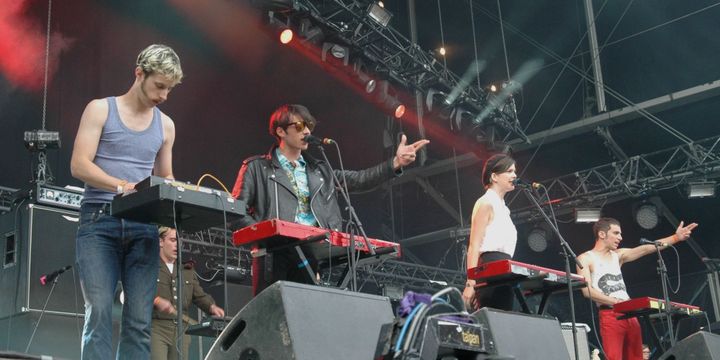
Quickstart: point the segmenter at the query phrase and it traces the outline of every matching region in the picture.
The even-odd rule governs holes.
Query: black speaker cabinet
[[[210,350],[206,359],[211,360],[237,359],[247,360],[318,359],[365,360],[374,358],[382,325],[392,323],[394,318],[389,298],[378,296],[281,281],[274,284],[264,290],[246,305],[231,321]]]
[[[0,271],[0,293],[3,299],[0,303],[0,318],[42,309],[52,288],[52,282],[42,286],[39,279],[44,275],[70,265],[74,267],[60,275],[47,304],[46,313],[75,316],[84,314],[84,303],[77,274],[74,270],[75,258],[75,240],[78,224],[78,212],[34,204],[30,204],[0,216],[0,251],[3,251],[2,267]]]
[[[500,358],[510,358],[528,360],[569,360],[569,354],[561,330],[559,322],[553,317],[529,315],[486,308],[482,308],[474,314],[478,319],[489,330],[491,346],[490,352]]]
[[[713,334],[708,332],[701,331],[693,334],[685,338],[660,357],[660,360],[720,360],[720,335]]]

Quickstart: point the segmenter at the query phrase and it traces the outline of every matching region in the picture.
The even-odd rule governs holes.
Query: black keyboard
[[[217,317],[213,316],[211,317],[206,317],[196,325],[192,325],[188,327],[185,333],[189,335],[201,336],[210,337],[217,337],[223,331],[225,327],[232,319],[232,317]]]

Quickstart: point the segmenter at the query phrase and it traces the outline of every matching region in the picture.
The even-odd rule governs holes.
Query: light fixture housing
[[[600,219],[601,215],[601,208],[574,208],[575,218],[575,223],[592,223],[596,222]]]
[[[688,198],[696,198],[715,197],[717,184],[715,181],[704,181],[700,182],[692,182],[688,183],[687,192],[688,190]]]
[[[646,230],[650,230],[655,228],[659,222],[659,218],[658,209],[656,205],[649,202],[644,202],[636,206],[634,213],[634,216],[637,224],[642,228]]]
[[[528,234],[527,238],[528,246],[535,252],[542,252],[546,250],[548,245],[548,238],[549,238],[547,230],[546,230],[541,227],[534,227]]]
[[[368,7],[367,12],[367,16],[372,20],[382,26],[387,27],[393,15],[393,14],[386,9],[380,3],[372,2]]]

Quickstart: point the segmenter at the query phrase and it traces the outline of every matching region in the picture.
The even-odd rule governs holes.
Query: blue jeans
[[[115,291],[118,280],[122,282],[125,301],[123,306],[120,336],[116,358],[137,360],[150,359],[151,322],[154,296],[156,295],[159,257],[159,239],[157,226],[123,220],[109,215],[110,204],[84,203],[80,211],[80,223],[76,240],[76,257],[81,285],[85,302],[85,320],[82,343],[82,359],[112,359],[112,311]]]

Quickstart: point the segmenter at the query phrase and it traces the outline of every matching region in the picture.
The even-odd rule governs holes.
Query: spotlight
[[[491,84],[488,89],[489,89],[489,91],[494,93],[498,91],[498,88],[495,84]]]
[[[406,110],[406,109],[405,105],[404,105],[397,100],[394,100],[398,103],[394,105],[395,110],[394,113],[395,118],[401,118],[404,114]]]
[[[445,56],[446,54],[446,49],[444,47],[440,47],[438,50],[438,52],[441,56]]]
[[[300,21],[298,32],[303,39],[302,41],[305,43],[309,43],[317,45],[324,40],[324,33],[320,27],[314,26],[310,19],[305,18]]]
[[[47,149],[56,149],[60,148],[60,139],[59,132],[55,131],[37,130],[31,131],[24,131],[24,142],[27,149],[31,151],[39,151]]]
[[[601,208],[574,208],[575,218],[575,223],[592,223],[596,222],[600,219],[601,215]]]
[[[343,60],[343,63],[346,67],[349,63],[349,57],[350,49],[346,46],[341,45],[334,43],[327,42],[323,44],[321,56],[322,61],[327,61],[327,54],[329,53],[335,58],[339,60]]]
[[[404,115],[406,108],[402,102],[398,100],[394,94],[391,94],[392,89],[390,86],[388,81],[380,81],[381,88],[378,95],[378,99],[380,103],[383,107],[392,111],[395,118],[400,118]]]
[[[653,204],[648,202],[644,202],[637,206],[634,212],[636,223],[642,228],[648,230],[655,228],[659,224],[658,208]]]
[[[287,44],[291,42],[294,36],[294,34],[292,30],[288,28],[284,28],[283,30],[282,28],[279,34],[279,41],[283,44]]]
[[[688,184],[688,198],[693,198],[714,197],[716,188],[717,185],[715,181],[704,181],[702,182],[692,182]]]
[[[374,2],[369,5],[367,12],[367,16],[374,21],[383,27],[387,27],[388,24],[393,15],[389,11],[384,8],[384,4],[381,2],[376,3]]]
[[[354,63],[354,76],[357,80],[363,87],[366,93],[370,94],[373,93],[376,88],[377,83],[375,79],[368,75],[366,71],[366,67],[361,60],[356,60]]]
[[[530,232],[527,237],[528,247],[535,252],[542,252],[547,249],[548,241],[548,234],[546,230],[541,227],[534,227]]]

